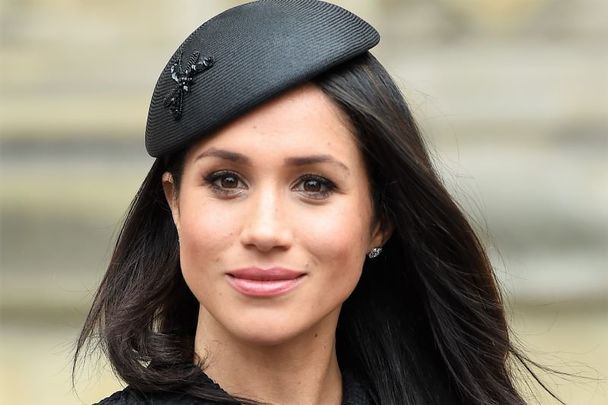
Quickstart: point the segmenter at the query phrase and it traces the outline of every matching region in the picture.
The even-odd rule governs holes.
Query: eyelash
[[[303,184],[307,181],[313,180],[319,182],[321,187],[323,191],[315,192],[308,192],[303,190],[301,191],[305,193],[310,197],[314,199],[323,199],[327,198],[336,190],[336,186],[333,182],[326,178],[318,175],[310,174],[305,174],[299,179],[298,184]]]
[[[227,189],[223,188],[216,183],[217,181],[229,176],[234,177],[240,182],[240,177],[234,172],[223,170],[219,171],[213,172],[205,176],[204,179],[205,183],[215,192],[222,195],[234,195],[239,194],[234,192],[234,190]]]
[[[239,176],[236,172],[225,170],[213,172],[204,177],[205,183],[216,193],[226,196],[238,196],[244,187],[236,187],[233,189],[226,189],[217,184],[218,180],[228,177],[232,177],[236,178],[237,182],[243,183]],[[302,184],[307,181],[313,180],[319,182],[322,189],[324,188],[324,190],[316,192],[308,192],[304,190],[300,190],[310,198],[319,200],[327,198],[335,191],[337,187],[333,182],[326,178],[318,175],[310,174],[306,174],[301,176],[297,184]]]

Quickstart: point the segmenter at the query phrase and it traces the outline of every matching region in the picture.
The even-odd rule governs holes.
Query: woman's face
[[[383,238],[372,222],[372,207],[368,179],[363,160],[352,133],[342,119],[341,112],[317,86],[307,84],[286,93],[261,106],[193,146],[186,155],[179,193],[175,192],[171,176],[165,172],[163,183],[180,239],[180,261],[185,281],[200,303],[199,324],[242,340],[264,344],[276,344],[320,328],[334,328],[342,304],[352,292],[360,277],[366,254],[371,248],[381,245]]]

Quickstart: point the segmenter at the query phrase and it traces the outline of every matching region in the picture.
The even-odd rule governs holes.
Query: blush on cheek
[[[310,250],[313,254],[318,264],[330,274],[326,275],[337,282],[345,283],[356,282],[353,280],[358,280],[363,265],[364,255],[364,248],[360,237],[358,237],[357,232],[352,232],[352,229],[327,229],[325,236],[310,240]]]
[[[231,212],[224,207],[211,204],[186,204],[182,210],[180,235],[190,251],[197,253],[202,250],[206,253],[212,253],[224,248],[233,240],[240,219],[237,213]]]
[[[329,215],[319,218],[315,221],[307,221],[307,232],[310,243],[317,246],[316,250],[324,252],[324,256],[331,258],[333,255],[336,261],[344,260],[357,257],[356,252],[365,252],[368,241],[368,225],[362,212],[365,212],[365,207],[357,207],[353,208],[349,207],[343,207],[344,209],[334,211]]]

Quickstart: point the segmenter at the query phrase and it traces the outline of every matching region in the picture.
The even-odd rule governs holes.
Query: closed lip
[[[278,267],[264,269],[253,267],[249,268],[245,268],[232,271],[226,273],[227,281],[236,291],[246,296],[260,298],[264,297],[268,298],[283,295],[296,288],[300,285],[306,273]]]
[[[226,272],[229,276],[240,279],[260,281],[269,281],[292,280],[301,277],[307,273],[278,267],[274,267],[265,269],[254,267],[249,267]]]

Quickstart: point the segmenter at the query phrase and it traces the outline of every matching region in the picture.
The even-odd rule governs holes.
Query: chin
[[[300,322],[293,316],[286,316],[267,314],[265,316],[252,314],[252,316],[243,316],[233,318],[224,326],[229,334],[233,336],[238,340],[245,343],[262,346],[276,346],[290,341],[304,334],[311,329],[312,325],[309,325],[305,322]]]
[[[334,335],[340,310],[340,306],[324,311],[315,311],[307,312],[299,304],[297,308],[291,308],[283,311],[271,308],[248,308],[233,312],[218,314],[216,319],[227,334],[242,344],[253,345],[261,347],[274,347],[285,344],[304,343],[314,340],[319,336]]]

